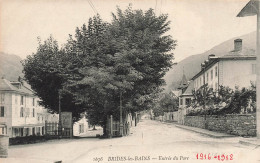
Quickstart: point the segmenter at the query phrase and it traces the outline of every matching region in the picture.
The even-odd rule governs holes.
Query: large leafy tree
[[[71,97],[66,101],[80,108],[73,107],[74,112],[80,113],[86,109],[87,115],[92,125],[99,124],[105,126],[107,116],[112,115],[119,120],[119,101],[122,100],[124,113],[138,111],[148,109],[153,103],[154,96],[161,91],[160,87],[165,83],[162,78],[171,66],[173,57],[171,51],[175,48],[176,42],[166,33],[169,29],[169,22],[166,15],[156,16],[152,9],[144,12],[141,10],[132,10],[130,5],[124,12],[118,8],[117,13],[113,13],[113,18],[111,23],[107,23],[102,20],[99,15],[89,19],[88,24],[83,24],[82,28],[76,28],[74,38],[71,34],[64,47],[60,51],[55,41],[48,41],[40,44],[37,53],[27,58],[24,63],[24,71],[28,72],[25,77],[36,91],[48,108],[56,110],[57,106],[57,92],[62,88],[64,96],[66,95]],[[50,77],[52,82],[54,82],[53,87],[41,84],[50,82],[45,77]],[[36,75],[41,72],[46,76]],[[49,42],[55,46],[48,46]],[[52,94],[53,98],[46,96]],[[55,98],[54,102],[49,101]],[[47,60],[42,62],[43,58]],[[37,65],[38,61],[41,64]]]
[[[70,38],[66,47],[66,52],[71,56],[77,59],[80,64],[70,66],[73,70],[70,76],[73,76],[70,81],[71,83],[69,87],[77,98],[92,107],[90,113],[102,114],[104,116],[99,116],[99,122],[104,123],[106,119],[107,115],[111,114],[118,119],[119,111],[119,97],[122,93],[122,98],[124,111],[131,112],[146,109],[152,101],[154,92],[159,90],[158,88],[164,84],[164,80],[162,78],[165,74],[167,70],[171,67],[173,56],[170,52],[175,46],[175,42],[170,36],[165,34],[169,29],[169,22],[167,20],[167,15],[155,16],[152,9],[145,12],[141,10],[132,10],[131,6],[124,11],[118,8],[116,14],[112,14],[114,18],[110,24],[105,23],[97,16],[89,20],[88,24],[76,29],[75,39]],[[78,74],[79,78],[75,77],[75,72]]]
[[[82,105],[76,103],[71,93],[67,91],[64,91],[64,83],[66,83],[66,76],[63,75],[64,67],[66,66],[66,62],[64,62],[64,52],[59,49],[57,41],[51,36],[47,40],[42,43],[39,38],[39,43],[38,48],[36,53],[28,56],[22,63],[24,67],[23,71],[25,75],[24,76],[25,80],[30,84],[32,88],[35,92],[37,96],[41,99],[40,104],[47,108],[50,112],[54,112],[58,113],[59,107],[58,109],[59,103],[59,92],[61,99],[61,105],[62,111],[69,111],[73,113],[74,121],[76,121],[80,118],[80,114],[85,111]]]

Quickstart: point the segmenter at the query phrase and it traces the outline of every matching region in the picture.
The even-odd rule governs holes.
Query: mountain
[[[19,76],[23,77],[22,69],[23,69],[21,62],[22,59],[18,56],[10,54],[5,54],[7,53],[0,52],[0,77],[3,77],[7,79],[8,80],[13,81],[17,81]]]
[[[195,55],[190,56],[186,58],[181,61],[176,65],[173,66],[166,74],[164,78],[166,82],[165,92],[166,91],[167,92],[171,90],[175,90],[180,82],[184,71],[185,74],[188,80],[189,80],[200,71],[201,67],[201,63],[208,59],[208,55],[213,54],[217,56],[222,56],[233,50],[234,50],[234,40],[238,38],[242,38],[242,48],[245,49],[251,49],[255,50],[256,48],[256,32],[253,32],[248,34],[241,36],[233,38],[222,43],[203,53]]]

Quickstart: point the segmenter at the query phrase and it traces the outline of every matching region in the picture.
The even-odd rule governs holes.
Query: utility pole
[[[58,94],[58,101],[59,113],[59,117],[58,130],[58,134],[60,138],[62,135],[62,128],[61,124],[62,126],[61,121],[61,92],[59,89]]]
[[[123,125],[122,112],[122,93],[120,90],[120,136],[123,136]]]
[[[205,103],[206,99],[205,101],[206,96],[206,92],[205,79],[205,70],[206,66],[205,63],[202,63],[203,75],[203,109],[205,113],[204,117],[205,115],[204,119],[205,117],[205,129],[207,129],[206,122],[206,113],[207,115],[206,110]]]

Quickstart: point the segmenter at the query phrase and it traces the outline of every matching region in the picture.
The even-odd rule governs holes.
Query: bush
[[[55,137],[51,138],[47,136],[40,136],[32,135],[30,136],[21,137],[9,138],[9,144],[12,145],[17,145],[28,144],[32,144],[46,141],[50,139],[52,139]]]
[[[187,109],[188,113],[187,115],[189,116],[204,115],[216,115],[235,114],[233,113],[240,114],[255,113],[256,111],[256,88],[253,84],[250,89],[244,88],[240,89],[236,87],[235,91],[227,87],[221,86],[218,92],[218,94],[214,92],[213,91],[213,90],[206,87],[204,91],[204,92],[202,90],[198,90],[193,92],[194,98],[192,105]],[[205,109],[203,109],[203,105],[205,105]],[[205,92],[204,96],[203,95]]]

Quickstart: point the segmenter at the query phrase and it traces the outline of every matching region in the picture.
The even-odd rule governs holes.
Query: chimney
[[[206,66],[204,61],[202,64],[201,62],[201,70],[203,70]]]
[[[242,39],[238,39],[234,40],[234,51],[241,51],[242,49]]]
[[[214,59],[215,55],[216,54],[211,54],[207,56],[209,57],[208,58],[209,62],[212,60],[213,57]]]

